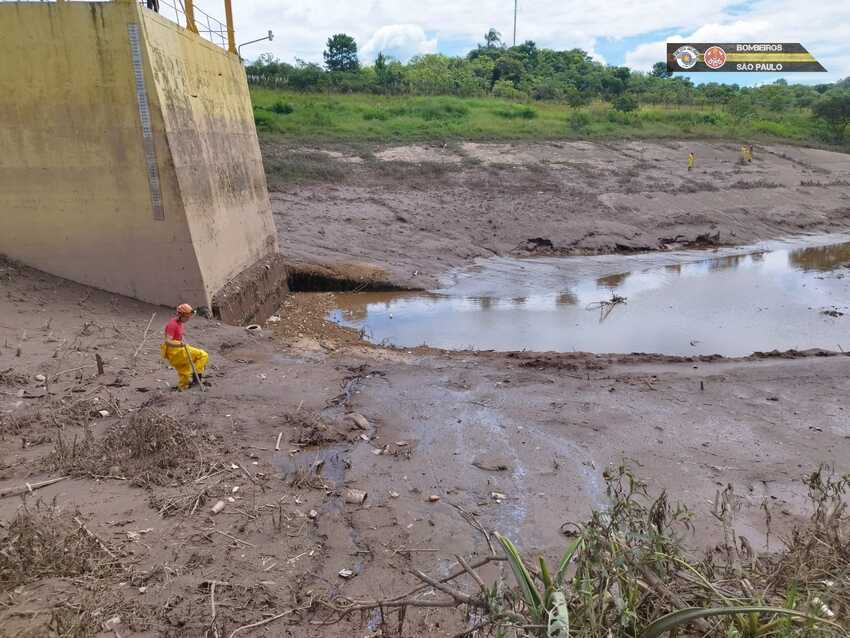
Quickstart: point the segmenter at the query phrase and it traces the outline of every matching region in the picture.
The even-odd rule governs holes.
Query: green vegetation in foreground
[[[716,494],[711,512],[719,526],[715,545],[700,558],[692,549],[693,512],[683,505],[671,503],[664,491],[654,497],[628,467],[609,467],[602,473],[607,501],[582,524],[564,523],[565,551],[559,555],[523,556],[512,540],[496,532],[483,532],[487,545],[468,560],[456,554],[457,565],[448,575],[430,576],[415,568],[409,571],[423,583],[420,591],[433,587],[434,595],[426,600],[408,594],[371,601],[336,598],[327,607],[341,616],[381,608],[380,629],[387,635],[403,635],[407,609],[438,604],[455,611],[456,621],[469,623],[473,616],[478,635],[502,638],[666,638],[704,636],[719,638],[824,638],[850,635],[850,589],[847,585],[848,518],[847,495],[850,490],[850,476],[822,466],[804,479],[811,507],[811,518],[784,535],[777,550],[766,551],[735,531],[741,497],[729,486]],[[771,539],[771,505],[763,503],[766,534]],[[504,559],[505,570],[475,571],[482,566]]]
[[[557,102],[523,103],[496,97],[466,98],[446,96],[423,97],[405,96],[310,94],[259,88],[252,88],[256,124],[260,133],[281,134],[293,140],[355,142],[400,142],[461,139],[473,140],[530,139],[660,138],[669,137],[722,138],[744,141],[788,141],[801,144],[822,145],[833,137],[826,125],[813,117],[808,109],[791,109],[780,112],[748,111],[741,113],[724,107],[644,105],[626,113],[598,100],[587,106],[573,107]]]

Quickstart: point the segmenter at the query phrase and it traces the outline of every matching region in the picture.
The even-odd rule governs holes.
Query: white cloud
[[[372,60],[381,52],[403,61],[407,60],[415,55],[437,52],[437,38],[429,39],[421,26],[413,24],[397,24],[380,27],[361,49],[362,55],[366,60]]]
[[[500,31],[507,42],[512,39],[513,3],[506,0],[327,0],[246,0],[234,4],[237,34],[240,41],[252,39],[270,28],[276,32],[275,42],[258,45],[251,53],[272,52],[287,61],[299,56],[319,61],[327,38],[334,33],[343,32],[353,35],[362,49],[383,28],[394,25],[415,26],[443,43],[463,43],[466,47],[482,41],[484,33],[492,26]],[[641,3],[612,3],[605,0],[572,0],[568,3],[558,0],[519,0],[518,41],[533,39],[540,45],[562,49],[577,47],[593,52],[597,37],[627,37],[689,23],[689,16],[696,11],[692,5],[675,0],[646,0]],[[722,8],[738,0],[715,0],[699,11],[707,17],[720,17]],[[205,5],[215,0],[201,0],[205,9],[215,9]]]
[[[625,65],[635,70],[646,72],[650,70],[655,63],[666,59],[666,42],[670,41],[677,42],[688,40],[686,37],[676,34],[669,37],[665,40],[646,43],[639,45],[625,54]]]
[[[850,75],[850,0],[805,5],[796,0],[759,0],[743,3],[739,0],[713,0],[709,2],[690,3],[679,0],[644,0],[640,2],[611,2],[607,0],[519,0],[518,41],[533,40],[541,46],[563,49],[579,47],[598,57],[599,39],[635,38],[646,34],[675,31],[688,39],[698,35],[708,40],[800,41],[832,70],[831,78]],[[271,29],[277,34],[273,43],[262,43],[245,50],[249,58],[268,50],[287,62],[297,57],[320,62],[328,36],[343,31],[355,37],[366,61],[381,50],[396,47],[402,56],[438,50],[455,52],[481,42],[487,29],[494,26],[508,43],[512,39],[513,3],[508,0],[267,0],[243,0],[234,4],[238,41],[250,40]],[[666,56],[663,41],[637,46],[626,57],[627,64],[644,71]],[[217,0],[200,0],[204,8],[215,15]]]

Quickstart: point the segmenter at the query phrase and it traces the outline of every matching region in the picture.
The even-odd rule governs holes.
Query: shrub
[[[625,113],[631,112],[637,110],[639,106],[637,99],[632,96],[627,94],[623,94],[614,99],[611,106],[616,110]]]
[[[530,106],[521,106],[518,105],[497,109],[493,112],[500,117],[508,119],[535,119],[538,115],[537,110]]]
[[[272,115],[256,106],[254,109],[254,119],[256,128],[262,130],[273,130],[275,129]]]
[[[585,111],[573,110],[568,117],[568,125],[570,129],[577,132],[585,130],[591,123],[591,115]]]
[[[512,82],[505,80],[498,80],[494,85],[492,89],[492,94],[496,97],[519,100],[528,98],[528,95],[517,89],[515,87]]]
[[[850,91],[844,92],[837,92],[824,96],[814,103],[812,109],[814,116],[827,124],[832,132],[836,141],[841,141],[850,123]]]
[[[363,112],[363,119],[367,121],[385,121],[389,119],[390,115],[384,110],[375,109],[371,109]]]
[[[277,114],[286,115],[293,113],[295,109],[290,103],[282,100],[276,100],[269,109]]]

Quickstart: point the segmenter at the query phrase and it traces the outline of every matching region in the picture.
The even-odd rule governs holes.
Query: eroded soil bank
[[[731,143],[683,141],[612,143],[575,142],[441,145],[327,150],[266,144],[264,150],[270,174],[273,205],[284,254],[293,264],[337,270],[341,275],[383,280],[413,288],[438,288],[440,274],[481,257],[597,254],[725,244],[744,244],[805,233],[843,232],[850,228],[850,155],[781,145],[756,147],[752,164],[739,163],[739,145]],[[691,149],[697,156],[695,170],[688,173],[686,157]]]

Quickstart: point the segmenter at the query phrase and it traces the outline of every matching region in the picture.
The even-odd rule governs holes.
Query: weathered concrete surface
[[[0,252],[50,273],[150,302],[172,305],[182,301],[209,306],[213,295],[241,271],[277,249],[246,81],[238,58],[134,3],[74,3],[0,3],[0,149]],[[129,31],[138,28],[142,80],[150,117],[150,137],[162,204],[160,215],[148,176],[141,113]]]
[[[230,324],[242,325],[254,322],[262,322],[270,316],[280,307],[282,298],[288,293],[288,271],[282,256],[277,253],[255,263],[226,284],[212,299],[212,313],[214,317]]]
[[[210,298],[237,274],[277,250],[276,235],[245,73],[238,58],[153,12],[140,10],[143,17],[148,59],[156,93],[153,99],[161,113],[167,146],[194,249],[203,276],[206,295]]]

